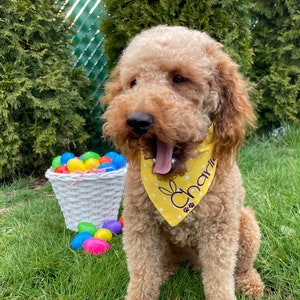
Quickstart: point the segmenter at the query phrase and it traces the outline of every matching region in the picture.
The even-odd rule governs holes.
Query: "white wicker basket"
[[[123,168],[115,171],[104,173],[81,174],[73,173],[67,174],[55,173],[52,169],[48,169],[45,174],[46,178],[50,181],[56,197],[57,198],[65,220],[66,227],[71,230],[77,231],[77,224],[84,221],[93,223],[97,228],[101,228],[102,224],[106,221],[117,218],[124,187],[124,180],[127,168]]]

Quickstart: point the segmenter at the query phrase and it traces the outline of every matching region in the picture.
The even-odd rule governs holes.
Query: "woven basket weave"
[[[123,168],[116,171],[105,173],[79,174],[75,173],[65,174],[56,173],[49,169],[45,173],[46,178],[50,181],[56,197],[57,198],[65,220],[66,227],[71,230],[77,231],[77,224],[84,221],[93,223],[97,228],[101,228],[102,224],[107,221],[113,219],[117,219],[119,209],[124,187],[124,180],[126,172],[126,168]]]

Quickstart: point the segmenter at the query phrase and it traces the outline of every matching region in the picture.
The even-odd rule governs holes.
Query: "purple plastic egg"
[[[84,251],[88,252],[90,254],[94,255],[98,255],[103,254],[109,250],[110,246],[106,241],[96,238],[89,238],[84,242],[83,247]]]
[[[106,222],[102,225],[102,228],[105,228],[109,230],[115,234],[120,234],[122,231],[122,227],[121,223],[117,220],[110,220]]]

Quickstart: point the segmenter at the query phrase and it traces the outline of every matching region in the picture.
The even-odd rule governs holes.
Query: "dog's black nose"
[[[142,135],[146,133],[153,122],[153,118],[151,114],[140,112],[136,112],[131,114],[127,117],[127,123],[133,132],[139,135]]]

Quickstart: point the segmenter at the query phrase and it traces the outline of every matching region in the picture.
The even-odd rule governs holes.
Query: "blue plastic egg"
[[[111,152],[107,152],[104,156],[110,157],[112,160],[116,155],[117,157],[118,153],[114,151],[109,151]]]
[[[118,155],[112,158],[112,161],[113,163],[118,169],[124,167],[126,164],[126,159],[124,155],[122,154],[118,154]]]
[[[60,160],[60,161],[62,165],[67,164],[67,163],[70,159],[75,158],[75,155],[73,153],[69,152],[66,152],[62,154]]]
[[[71,243],[71,248],[75,250],[77,250],[82,247],[83,247],[84,242],[94,236],[89,232],[80,232],[74,237]]]
[[[100,170],[104,170],[102,171],[109,172],[114,171],[118,169],[113,163],[103,163],[105,164],[101,164],[98,168]]]

